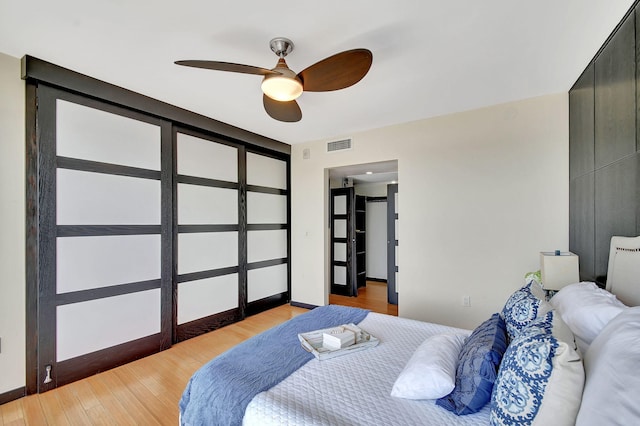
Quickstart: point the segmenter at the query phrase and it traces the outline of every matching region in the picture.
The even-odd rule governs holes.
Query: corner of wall
[[[26,354],[25,321],[25,151],[25,86],[20,77],[20,59],[0,53],[0,140],[0,196],[2,200],[0,206],[0,266],[3,276],[0,286],[0,335],[1,341],[0,364],[0,394],[9,392],[25,386],[25,358]]]

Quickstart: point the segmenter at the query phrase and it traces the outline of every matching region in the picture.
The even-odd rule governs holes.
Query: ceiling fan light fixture
[[[274,74],[265,76],[261,85],[261,89],[265,95],[275,100],[285,102],[297,99],[303,93],[303,86],[299,79],[291,72],[294,76],[290,76],[282,74]]]
[[[275,67],[271,69],[236,63],[204,60],[186,60],[174,61],[178,65],[213,70],[256,75],[263,76],[261,87],[263,94],[262,98],[265,111],[271,118],[284,122],[298,122],[302,117],[302,112],[296,100],[304,91],[313,92],[327,92],[347,88],[359,82],[368,72],[372,64],[373,55],[369,50],[360,48],[348,50],[330,56],[308,67],[296,74],[286,64],[285,57],[293,51],[294,47],[292,40],[282,37],[276,37],[270,41],[270,48],[279,58]]]

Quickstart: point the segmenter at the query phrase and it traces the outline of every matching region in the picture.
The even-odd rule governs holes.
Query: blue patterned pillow
[[[584,379],[584,373],[581,360],[577,353],[564,342],[556,337],[554,333],[560,328],[561,318],[551,311],[522,330],[518,336],[512,341],[504,355],[494,387],[491,399],[491,410],[490,421],[492,425],[530,425],[534,424],[573,425],[580,405]]]
[[[505,304],[501,314],[501,316],[505,322],[508,335],[510,340],[515,339],[521,330],[538,317],[540,306],[542,301],[531,292],[531,288],[532,282],[526,285],[511,295]]]
[[[501,360],[507,346],[507,338],[505,324],[501,317],[497,313],[484,322],[466,339],[458,359],[458,365],[456,371],[455,387],[451,394],[437,400],[436,404],[458,415],[464,415],[474,413],[483,408],[490,400],[493,386]]]

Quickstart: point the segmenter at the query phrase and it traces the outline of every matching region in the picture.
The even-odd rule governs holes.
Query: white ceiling
[[[325,0],[321,2],[280,2],[228,0],[28,0],[0,0],[0,52],[16,57],[27,54],[289,144],[317,140],[327,140],[365,130],[541,95],[567,92],[634,0],[461,0],[456,2],[428,0]],[[304,115],[299,123],[281,123],[270,118],[263,110],[259,76],[195,69],[172,64],[178,59],[205,59],[241,63],[268,68],[274,67],[277,58],[269,49],[269,39],[279,36],[289,37],[295,44],[295,50],[286,58],[290,67],[297,72],[332,54],[352,48],[369,48],[373,53],[373,65],[368,75],[354,87],[331,93],[305,93],[298,100]]]

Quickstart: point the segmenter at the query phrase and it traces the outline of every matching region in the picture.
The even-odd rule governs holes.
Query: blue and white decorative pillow
[[[504,355],[494,387],[491,400],[491,414],[490,421],[492,425],[573,425],[579,410],[584,382],[584,370],[580,357],[573,348],[556,335],[554,331],[566,328],[561,322],[560,316],[551,311],[522,329],[520,333],[511,343]]]
[[[477,327],[469,337],[465,340],[458,359],[455,377],[455,387],[451,393],[437,400],[436,404],[458,415],[472,414],[482,409],[490,400],[499,365],[507,346],[507,336],[504,321],[497,313]]]
[[[508,335],[510,340],[515,339],[523,328],[527,326],[541,314],[540,308],[543,301],[532,293],[530,286],[536,282],[531,282],[513,293],[506,302],[502,311],[501,316],[505,322]]]

